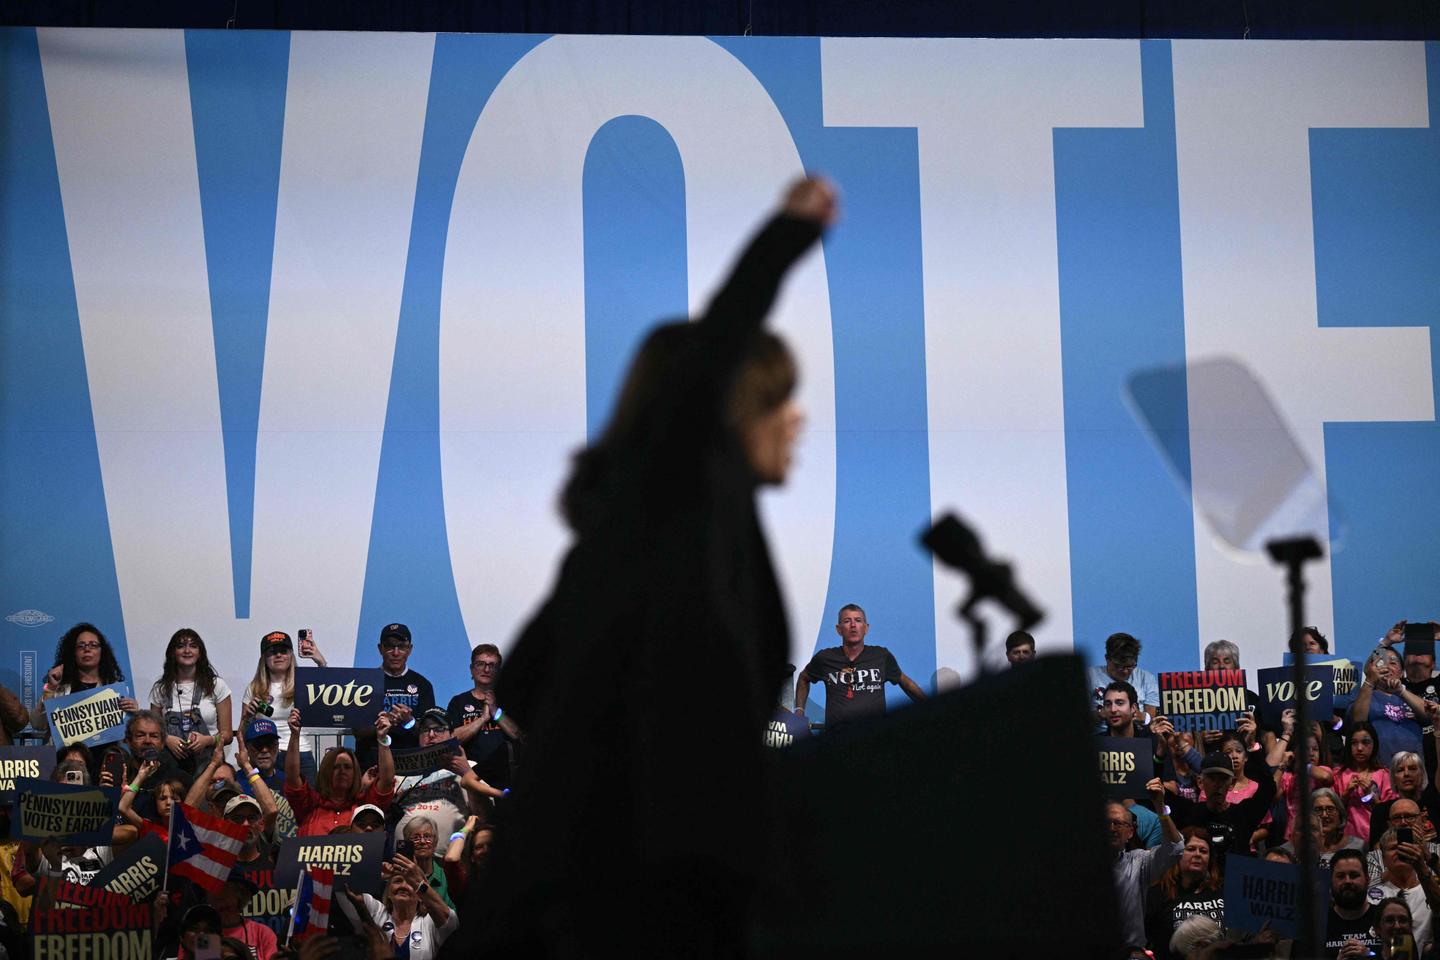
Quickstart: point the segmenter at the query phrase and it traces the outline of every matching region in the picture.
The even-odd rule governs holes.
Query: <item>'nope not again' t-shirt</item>
[[[826,690],[825,725],[829,727],[862,717],[880,715],[885,712],[884,683],[899,683],[901,672],[895,657],[885,647],[866,645],[853,662],[848,659],[842,646],[828,648],[818,651],[803,671],[810,683],[824,682]]]

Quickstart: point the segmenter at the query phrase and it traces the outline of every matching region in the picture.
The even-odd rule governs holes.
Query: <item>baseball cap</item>
[[[290,635],[282,631],[273,631],[263,636],[260,642],[262,653],[268,654],[276,649],[290,650],[294,648]]]
[[[202,903],[189,907],[183,915],[180,922],[181,931],[189,929],[195,925],[203,922],[209,924],[217,934],[222,930],[222,924],[220,916],[215,908],[207,904]]]
[[[260,804],[253,798],[247,795],[241,794],[230,799],[225,805],[223,814],[228,815],[238,808],[247,804],[254,807],[257,810],[261,810]]]
[[[254,896],[258,891],[258,885],[242,870],[234,869],[225,880],[226,884],[240,888],[244,893],[243,902]]]
[[[248,723],[245,729],[243,740],[247,743],[260,738],[268,736],[278,737],[278,730],[274,722],[269,717],[255,716]]]
[[[352,813],[351,824],[363,813],[374,813],[383,823],[385,819],[385,812],[379,807],[372,804],[363,804],[355,808]]]
[[[1201,769],[1202,774],[1214,772],[1223,773],[1232,778],[1234,777],[1234,769],[1231,760],[1225,753],[1218,751],[1213,751],[1205,755]]]
[[[234,781],[224,778],[220,778],[213,781],[209,788],[212,802],[219,805],[224,797],[234,797],[242,792]]]
[[[401,639],[408,644],[412,642],[412,638],[410,630],[405,624],[399,623],[391,623],[382,628],[380,638],[380,642],[393,638]]]
[[[417,724],[423,724],[427,722],[432,722],[442,724],[446,729],[450,729],[451,725],[448,713],[445,709],[438,707],[432,707],[423,712],[417,719]]]

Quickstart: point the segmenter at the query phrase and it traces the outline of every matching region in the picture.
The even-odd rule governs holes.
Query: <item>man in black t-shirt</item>
[[[385,686],[384,709],[396,717],[391,732],[393,749],[418,747],[418,738],[415,728],[415,718],[436,706],[433,688],[429,680],[419,673],[408,668],[408,659],[412,650],[412,637],[407,625],[399,623],[391,623],[382,628],[378,649],[381,655]],[[376,764],[378,757],[374,728],[357,729],[355,733],[357,754],[363,770]]]
[[[896,683],[914,701],[926,699],[926,694],[912,679],[902,673],[894,656],[884,647],[868,646],[864,642],[869,626],[863,609],[853,603],[841,608],[836,629],[842,641],[841,646],[819,650],[797,677],[795,695],[795,714],[803,717],[811,682],[824,682],[826,689],[825,724],[827,728],[861,717],[880,715],[885,712],[884,683]]]
[[[1435,640],[1406,640],[1404,646],[1404,685],[1410,692],[1426,702],[1440,703],[1440,678],[1433,676],[1435,664]],[[1422,737],[1426,770],[1435,770],[1436,751],[1433,720],[1427,717],[1422,722]]]
[[[1350,960],[1374,955],[1366,951],[1379,951],[1379,938],[1374,935],[1375,910],[1367,901],[1368,878],[1364,854],[1356,849],[1342,849],[1335,853],[1331,862],[1331,906],[1327,914],[1325,956]]]
[[[1244,770],[1246,776],[1257,783],[1257,790],[1252,796],[1237,802],[1228,802],[1226,795],[1235,778],[1232,763],[1226,754],[1217,751],[1205,755],[1200,772],[1201,802],[1196,802],[1167,791],[1166,802],[1172,809],[1172,817],[1179,828],[1198,826],[1208,831],[1211,840],[1212,859],[1217,859],[1223,871],[1224,856],[1231,852],[1247,856],[1251,848],[1251,836],[1267,812],[1276,792],[1275,781],[1259,752],[1251,752],[1246,759]]]

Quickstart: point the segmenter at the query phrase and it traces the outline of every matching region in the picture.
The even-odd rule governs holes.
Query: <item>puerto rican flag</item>
[[[168,873],[191,880],[210,892],[219,891],[231,873],[248,832],[246,827],[203,812],[183,803],[173,805],[167,855]]]
[[[334,879],[334,869],[308,867],[300,879],[293,913],[291,938],[296,939],[311,935],[322,935],[327,931]]]

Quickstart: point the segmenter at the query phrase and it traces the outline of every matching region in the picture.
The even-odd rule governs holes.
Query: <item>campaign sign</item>
[[[111,843],[119,792],[113,788],[55,783],[44,780],[16,778],[16,797],[11,806],[11,838],[39,842],[55,839],[67,844],[79,846],[107,845]]]
[[[30,916],[31,960],[53,960],[57,958],[147,958],[160,955],[153,940],[151,907],[93,886],[61,882],[55,888],[56,907],[33,910]]]
[[[57,755],[55,749],[48,746],[6,746],[0,748],[0,803],[8,803],[16,799],[15,782],[17,778],[27,778],[47,781],[54,769]]]
[[[1127,738],[1104,736],[1096,736],[1095,740],[1099,770],[1105,796],[1121,798],[1143,799],[1148,796],[1145,787],[1149,780],[1153,778],[1153,742],[1148,738]]]
[[[161,887],[165,868],[166,848],[165,842],[156,834],[150,833],[135,842],[90,880],[90,886],[128,897],[135,902],[148,902]]]
[[[384,689],[383,671],[378,668],[327,667],[323,668],[297,668],[295,675],[295,706],[300,711],[302,724],[307,728],[354,728],[373,727],[383,709]]]
[[[1295,938],[1298,930],[1298,904],[1300,885],[1298,868],[1295,864],[1266,861],[1233,853],[1226,857],[1223,893],[1225,905],[1225,928],[1258,933],[1266,924],[1282,938]],[[1328,870],[1316,870],[1316,902],[1324,905],[1330,885]]]
[[[295,882],[283,885],[276,880],[274,868],[248,871],[244,876],[257,886],[257,891],[245,905],[242,912],[245,919],[257,922],[269,928],[282,939],[288,927],[290,912],[295,895]]]
[[[1259,692],[1260,722],[1265,725],[1278,727],[1284,710],[1295,707],[1294,667],[1279,667],[1257,670],[1256,676]],[[1307,678],[1302,688],[1313,718],[1328,718],[1332,710],[1335,671],[1327,664],[1306,664]]]
[[[274,874],[274,885],[294,889],[298,881],[301,864],[335,870],[336,880],[355,892],[369,893],[377,898],[383,895],[383,883],[380,873],[388,837],[384,831],[291,838],[282,842]]]
[[[449,768],[451,758],[462,753],[457,739],[452,738],[435,744],[407,749],[392,749],[396,777],[422,775]]]
[[[127,716],[120,706],[120,700],[131,696],[128,684],[116,683],[46,700],[45,705],[53,742],[57,749],[79,743],[89,746],[118,741],[124,739]]]
[[[1246,710],[1245,670],[1221,670],[1216,671],[1188,671],[1160,673],[1158,677],[1161,703],[1159,712],[1170,719],[1175,729],[1180,732],[1233,729],[1238,715]]]

